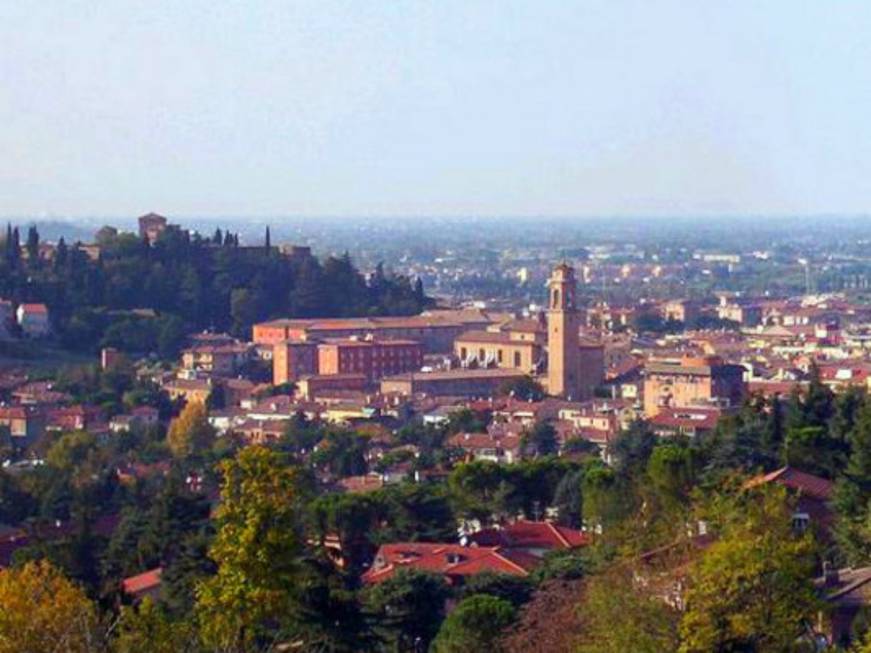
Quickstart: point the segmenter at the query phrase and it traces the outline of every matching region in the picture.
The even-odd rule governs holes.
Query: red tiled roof
[[[347,477],[339,480],[338,484],[344,491],[352,493],[360,493],[378,490],[384,487],[384,482],[381,476],[376,474],[369,474],[365,475]]]
[[[136,595],[159,587],[161,583],[162,569],[163,568],[159,567],[134,576],[126,578],[122,581],[122,588],[125,593],[131,595]]]
[[[770,473],[752,478],[745,483],[745,488],[751,488],[768,483],[775,482],[795,491],[799,492],[803,495],[823,501],[830,501],[833,491],[833,483],[826,479],[786,466]]]
[[[23,311],[27,313],[42,314],[47,314],[48,310],[45,304],[39,303],[27,303],[19,305]]]
[[[651,423],[654,427],[675,428],[683,428],[709,430],[714,429],[722,413],[719,409],[662,407],[658,414],[651,419]]]
[[[565,549],[574,548],[586,545],[589,541],[588,536],[583,532],[546,521],[539,522],[527,521],[519,521],[500,528],[485,529],[471,535],[470,540],[481,546],[496,546],[510,548],[535,549]]]
[[[26,408],[19,406],[6,406],[4,407],[0,406],[0,419],[24,419],[28,418],[29,414]]]
[[[512,575],[525,576],[539,562],[537,558],[523,552],[514,551],[510,552],[498,547],[465,547],[460,544],[410,542],[386,544],[381,546],[378,551],[375,564],[362,576],[365,583],[378,583],[392,576],[397,569],[410,568],[439,573],[451,578],[474,575],[485,572],[503,573]]]
[[[466,450],[475,450],[499,448],[513,450],[520,446],[520,437],[513,435],[507,434],[501,437],[497,437],[489,433],[458,433],[450,438],[446,443],[448,446],[459,448]]]

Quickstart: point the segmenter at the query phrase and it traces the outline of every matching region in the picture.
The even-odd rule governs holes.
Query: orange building
[[[318,358],[317,343],[309,342],[301,342],[284,341],[276,343],[273,347],[273,385],[280,385],[294,381],[303,376],[317,374],[318,370]]]
[[[663,407],[682,408],[716,405],[739,406],[745,395],[745,385],[743,379],[744,368],[739,365],[724,364],[722,358],[715,356],[699,358],[684,357],[676,360],[664,360],[651,362],[646,365],[644,385],[644,413],[647,418],[656,416]]]
[[[423,349],[420,343],[412,340],[361,340],[349,338],[328,341],[318,345],[318,373],[322,375],[341,374],[364,374],[369,381],[379,380],[383,377],[410,371],[416,371],[421,368],[423,360]]]
[[[604,345],[598,342],[587,341],[582,339],[579,343],[578,350],[579,380],[577,401],[591,399],[595,394],[595,390],[605,382],[605,360]]]
[[[454,355],[464,364],[474,363],[486,367],[491,366],[521,370],[528,374],[535,374],[543,359],[543,347],[533,339],[524,339],[522,333],[517,335],[509,332],[470,331],[462,334],[454,343]]]
[[[564,263],[555,267],[548,282],[549,303],[548,320],[548,392],[552,395],[577,400],[581,395],[579,348],[579,317],[575,302],[576,286],[574,268]]]
[[[302,342],[286,341],[275,344],[273,350],[273,384],[278,385],[294,381],[309,375],[329,376],[362,374],[368,381],[377,381],[386,376],[419,370],[423,363],[423,347],[419,342],[408,340],[384,340],[349,338],[326,340],[322,342]]]
[[[451,317],[418,315],[406,317],[341,318],[337,319],[278,319],[254,325],[252,339],[257,344],[273,345],[286,340],[299,341],[316,341],[330,338],[371,337],[377,340],[397,339],[419,341],[426,353],[444,353],[452,351],[454,339],[467,329],[486,327],[490,322],[485,318],[471,319],[467,321]]]

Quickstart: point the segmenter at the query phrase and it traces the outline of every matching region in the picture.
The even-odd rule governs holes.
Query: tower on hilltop
[[[551,395],[578,400],[581,395],[580,391],[579,320],[576,304],[576,283],[574,269],[565,262],[554,268],[548,283],[548,390]]]

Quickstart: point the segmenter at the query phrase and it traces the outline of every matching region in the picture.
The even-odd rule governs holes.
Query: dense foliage
[[[336,317],[370,315],[402,315],[419,313],[427,301],[420,283],[386,272],[380,264],[368,280],[354,267],[348,255],[328,258],[322,263],[312,256],[283,256],[276,247],[240,247],[236,236],[217,233],[209,239],[170,225],[153,245],[133,234],[103,228],[98,233],[99,258],[92,260],[78,244],[70,246],[60,239],[49,261],[35,255],[39,248],[39,235],[31,228],[26,251],[35,253],[22,258],[17,228],[9,228],[0,248],[0,297],[19,302],[44,302],[49,306],[54,328],[65,346],[90,352],[102,344],[139,352],[158,352],[166,357],[175,353],[189,330],[212,328],[248,337],[253,322],[274,317]]]

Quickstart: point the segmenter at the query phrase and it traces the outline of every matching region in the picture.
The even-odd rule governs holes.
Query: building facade
[[[664,407],[675,408],[686,408],[716,405],[727,407],[740,405],[745,396],[744,369],[741,365],[724,364],[721,358],[713,356],[698,358],[687,357],[675,360],[667,360],[651,362],[646,366],[643,390],[645,416],[651,418],[657,415]]]
[[[139,234],[140,238],[147,239],[149,243],[153,244],[158,238],[162,232],[166,230],[168,223],[167,218],[152,212],[138,218]]]
[[[467,366],[474,365],[489,367],[511,368],[521,370],[528,374],[535,374],[542,359],[543,347],[533,340],[516,336],[512,333],[485,331],[468,331],[454,341],[454,354],[461,364]]]
[[[273,385],[279,385],[294,382],[304,376],[309,375],[314,375],[318,373],[318,358],[317,343],[311,342],[301,342],[283,341],[276,343],[273,347],[272,361],[273,365]]]
[[[322,375],[347,374],[362,374],[370,381],[375,381],[387,376],[420,370],[423,360],[423,349],[421,343],[410,340],[359,340],[352,338],[324,342],[318,345],[318,373]]]

